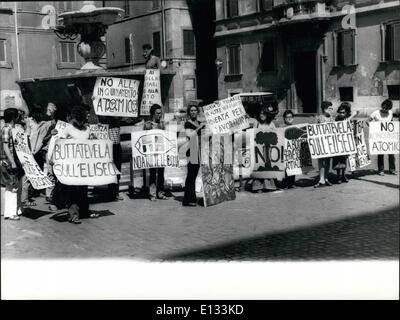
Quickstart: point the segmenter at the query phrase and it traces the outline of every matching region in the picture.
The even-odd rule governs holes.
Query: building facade
[[[395,109],[399,109],[400,81],[400,2],[396,0],[324,0],[313,1],[273,0],[216,0],[216,30],[215,35],[218,59],[221,63],[218,78],[218,91],[219,99],[241,92],[255,92],[260,91],[273,92],[278,100],[280,110],[291,109],[297,113],[318,113],[321,101],[326,100],[332,101],[336,107],[341,101],[351,101],[354,110],[359,110],[362,115],[366,115],[378,108],[384,99],[389,98],[393,100]]]
[[[68,11],[78,11],[83,5],[83,1],[29,1],[27,2],[0,2],[0,88],[1,98],[0,105],[2,110],[9,105],[24,103],[21,97],[20,89],[16,81],[23,79],[58,76],[77,72],[85,62],[77,52],[77,45],[81,39],[60,39],[54,32],[59,14]],[[102,1],[94,1],[96,6],[102,6]]]
[[[153,1],[105,1],[105,5],[125,9],[125,16],[109,27],[107,34],[107,66],[109,70],[145,70],[142,45],[148,43],[152,45],[155,55],[159,57],[163,63],[162,69],[175,73],[164,105],[166,112],[173,113],[186,110],[186,106],[189,101],[199,99],[210,100],[206,93],[198,95],[198,67],[196,58],[198,46],[196,43],[197,39],[193,26],[192,1],[166,0],[157,0]],[[212,41],[213,29],[209,37]],[[213,5],[213,1],[205,1]],[[211,52],[215,52],[215,48],[211,48]],[[216,74],[215,76],[215,88],[216,86]]]

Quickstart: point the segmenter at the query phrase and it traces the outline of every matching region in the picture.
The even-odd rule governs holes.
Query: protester
[[[289,176],[287,174],[285,169],[285,177],[282,182],[283,188],[287,189],[290,188],[295,188],[297,187],[295,183],[295,175]],[[285,110],[285,112],[283,114],[283,118],[284,122],[283,127],[285,127],[293,125],[294,115],[294,113],[290,110]]]
[[[185,206],[197,206],[197,202],[195,188],[196,178],[200,167],[199,160],[199,140],[198,138],[201,134],[201,130],[206,125],[197,120],[199,112],[199,107],[196,105],[189,105],[187,109],[188,120],[185,122],[184,126],[186,134],[189,140],[189,149],[186,155],[190,157],[187,166],[187,175],[185,183],[184,199],[182,205]],[[194,160],[193,164],[190,160]]]
[[[66,201],[69,214],[69,222],[76,224],[81,224],[80,218],[88,217],[93,218],[97,218],[99,215],[95,213],[90,213],[89,209],[88,194],[87,196],[88,186],[81,186],[65,185],[64,188]],[[66,139],[89,139],[89,128],[86,124],[87,118],[87,111],[82,105],[77,105],[72,108],[69,121],[71,125],[64,130],[60,137]],[[57,130],[53,130],[53,134],[58,134]]]
[[[332,186],[332,184],[328,179],[331,161],[331,157],[326,157],[328,158],[322,158],[318,159],[319,175],[319,182],[313,186],[316,188],[326,186]],[[332,115],[333,111],[333,107],[331,102],[327,101],[323,101],[321,104],[322,114],[316,117],[317,123],[321,123],[332,122],[334,121]]]
[[[377,110],[372,113],[369,118],[369,121],[392,121],[393,119],[393,113],[391,109],[392,109],[393,105],[392,101],[388,99],[387,99],[382,102],[380,110]],[[394,154],[390,154],[388,155],[389,165],[389,174],[396,175],[397,175],[397,173],[395,167],[395,159]],[[378,156],[378,174],[381,176],[385,175],[384,174],[384,155],[382,154]]]
[[[154,51],[151,45],[149,44],[145,44],[142,46],[143,52],[143,56],[145,59],[145,68],[148,69],[160,69],[160,59],[156,56],[154,55]]]
[[[99,121],[104,124],[109,124],[109,131],[108,129],[109,136],[113,144],[113,161],[115,165],[119,172],[121,172],[122,164],[122,149],[120,141],[120,121],[119,117],[114,117],[106,116],[108,117],[102,116],[104,117],[99,117]],[[120,196],[119,193],[120,173],[117,176],[117,183],[109,184],[108,189],[109,201],[116,201],[123,200],[123,197]]]
[[[149,199],[155,202],[156,198],[165,200],[169,199],[165,196],[164,187],[164,168],[150,168],[149,189]],[[157,104],[153,104],[150,109],[150,114],[151,120],[145,122],[144,126],[144,130],[148,130],[157,129],[165,130],[165,125],[162,120],[162,107]]]
[[[348,155],[343,155],[341,156],[337,156],[333,157],[332,162],[332,168],[337,171],[337,176],[338,178],[337,183],[340,184],[343,182],[346,183],[348,182],[348,178],[346,177],[345,172],[347,167],[347,163]],[[337,115],[334,121],[338,121],[351,120],[358,112],[351,113],[351,104],[348,102],[344,102],[338,107],[337,111]]]
[[[263,107],[260,112],[257,124],[256,122],[255,128],[262,128],[263,130],[268,132],[275,131],[276,127],[273,121],[278,113],[278,107],[276,102],[273,102],[268,105]],[[274,191],[278,189],[276,185],[276,179],[269,178],[265,179],[254,179],[252,186],[252,191],[260,192],[265,191]]]
[[[12,130],[17,124],[21,123],[21,115],[16,108],[9,108],[4,111],[4,121],[5,123],[1,130],[1,135],[2,143],[0,160],[1,166],[0,165],[1,173],[1,184],[5,189],[3,202],[4,218],[10,220],[19,220],[19,217],[22,213],[21,195],[22,191],[22,177],[25,175],[21,164],[17,157],[14,145]]]

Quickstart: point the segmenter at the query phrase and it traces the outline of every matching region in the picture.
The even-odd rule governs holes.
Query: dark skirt
[[[346,155],[342,156],[333,157],[332,163],[332,167],[334,170],[345,169],[346,169],[347,165],[347,160],[348,156]]]

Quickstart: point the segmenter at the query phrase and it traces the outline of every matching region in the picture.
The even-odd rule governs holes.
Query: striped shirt
[[[120,127],[116,127],[112,128],[109,128],[109,134],[111,141],[112,139],[113,144],[120,144]]]

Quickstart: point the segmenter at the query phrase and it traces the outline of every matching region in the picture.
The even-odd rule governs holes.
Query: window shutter
[[[183,32],[184,50],[184,55],[188,56],[192,56],[195,55],[194,48],[194,35],[192,30],[184,30]]]
[[[393,60],[396,61],[400,61],[400,23],[397,23],[393,25],[392,35],[393,53]]]
[[[75,61],[75,43],[70,43],[68,44],[69,52],[69,60],[68,62],[74,63]]]
[[[6,41],[2,39],[0,39],[0,62],[2,62],[6,61]]]
[[[126,63],[130,63],[131,61],[130,47],[130,43],[129,38],[125,38],[124,40],[125,44],[125,61]]]
[[[238,15],[238,0],[227,0],[227,8],[228,18],[233,17],[239,16]]]
[[[67,43],[61,43],[61,62],[68,62],[68,50]]]
[[[260,7],[261,11],[268,11],[272,10],[273,4],[273,0],[260,0]]]
[[[343,65],[353,65],[354,63],[354,58],[353,60],[354,54],[354,44],[353,39],[354,35],[352,31],[346,31],[342,33],[343,41],[342,39],[343,51]]]
[[[154,32],[153,35],[153,44],[154,54],[155,56],[160,57],[161,55],[161,43],[160,45],[161,39],[160,32]]]

